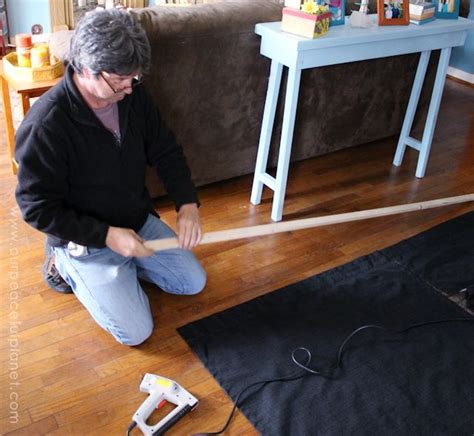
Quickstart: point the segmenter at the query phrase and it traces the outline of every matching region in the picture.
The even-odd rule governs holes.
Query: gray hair
[[[95,10],[85,15],[79,22],[71,39],[68,58],[77,73],[82,75],[83,68],[89,69],[94,75],[98,75],[101,71],[127,76],[137,72],[146,72],[149,67],[151,58],[150,45],[144,30],[137,20],[129,13],[116,9],[108,9],[106,10]]]

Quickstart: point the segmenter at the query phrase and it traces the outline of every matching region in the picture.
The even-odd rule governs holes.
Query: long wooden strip
[[[284,232],[323,226],[380,217],[422,210],[452,205],[462,203],[474,201],[474,194],[467,194],[453,197],[387,207],[354,212],[288,221],[224,230],[205,233],[202,238],[200,244],[207,244],[268,235]],[[155,251],[177,248],[179,247],[177,237],[145,241],[145,246]]]

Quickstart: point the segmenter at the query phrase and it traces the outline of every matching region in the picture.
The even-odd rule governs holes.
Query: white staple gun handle
[[[135,414],[133,419],[145,436],[155,436],[163,434],[186,414],[197,406],[198,400],[177,383],[167,378],[146,373],[140,385],[140,391],[145,392],[149,394],[148,398],[144,401]],[[153,412],[160,404],[164,400],[177,405],[168,415],[152,426],[146,424],[147,419],[151,416]]]

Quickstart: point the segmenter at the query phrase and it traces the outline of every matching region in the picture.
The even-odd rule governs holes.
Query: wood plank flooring
[[[6,152],[5,130],[2,123],[0,151],[0,250],[1,390],[0,433],[8,435],[123,435],[133,414],[146,396],[138,391],[142,375],[147,372],[158,374],[174,379],[200,399],[199,407],[180,421],[168,434],[183,435],[220,429],[232,406],[231,401],[176,332],[177,327],[285,286],[395,243],[449,219],[474,209],[473,203],[377,219],[198,247],[195,252],[208,272],[208,283],[204,293],[194,297],[180,297],[165,294],[150,286],[146,289],[151,301],[156,326],[152,337],[142,346],[131,348],[118,344],[111,336],[99,328],[74,296],[56,294],[43,284],[40,272],[43,260],[43,236],[23,223],[14,199],[15,178],[11,174]],[[421,180],[414,177],[417,153],[409,150],[400,169],[391,165],[397,138],[390,138],[291,165],[284,215],[286,220],[354,211],[465,194],[474,192],[474,89],[448,79],[426,176]],[[265,189],[262,205],[252,206],[249,202],[252,176],[240,178],[200,188],[204,232],[270,222],[271,193]],[[237,414],[226,435],[253,435],[257,433],[242,414]],[[175,213],[169,201],[162,199],[156,203],[164,221],[174,225]]]

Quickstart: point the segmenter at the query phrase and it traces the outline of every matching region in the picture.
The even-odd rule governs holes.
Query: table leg
[[[401,165],[404,153],[407,145],[419,151],[418,161],[415,176],[421,179],[425,174],[438,114],[445,82],[447,69],[452,48],[448,47],[441,50],[436,76],[422,138],[420,142],[409,135],[419,98],[429,58],[429,52],[423,52],[420,59],[414,83],[401,133],[393,163],[397,166]]]
[[[437,119],[444,86],[446,78],[446,74],[452,49],[449,47],[441,50],[436,76],[429,107],[421,144],[416,171],[416,177],[420,178],[424,177],[426,169]]]
[[[276,178],[276,183],[272,208],[271,219],[279,222],[282,218],[283,207],[286,189],[293,136],[297,105],[301,73],[301,68],[289,68],[287,88],[286,92],[284,113],[282,126],[282,130],[277,169]]]
[[[5,122],[7,134],[7,141],[9,149],[10,155],[10,160],[13,174],[16,174],[16,167],[14,163],[14,132],[13,119],[12,115],[10,98],[9,87],[8,82],[0,75],[1,84],[2,88],[2,101],[3,105]]]
[[[260,203],[264,184],[262,179],[266,176],[266,172],[271,139],[273,128],[282,74],[282,64],[272,59],[269,80],[265,104],[261,131],[253,183],[251,197],[251,203],[256,205]],[[270,180],[270,176],[267,176]]]
[[[23,118],[29,110],[30,108],[30,98],[29,94],[26,94],[22,92],[20,92],[21,95],[22,109],[23,114],[22,112]]]
[[[431,52],[429,51],[425,51],[421,53],[414,81],[402,128],[396,151],[393,162],[393,165],[400,166],[402,162],[407,145],[410,143],[410,134],[412,126],[423,84]]]

